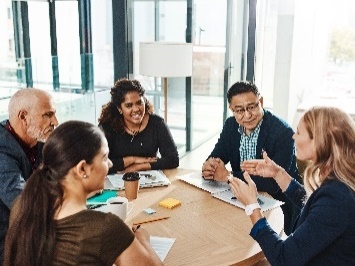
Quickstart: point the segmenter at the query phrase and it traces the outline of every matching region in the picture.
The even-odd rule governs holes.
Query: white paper
[[[222,191],[215,193],[212,194],[212,196],[228,203],[243,209],[245,209],[245,205],[243,205],[240,201],[236,199],[231,198],[235,196],[234,195],[230,189],[228,190]],[[284,203],[273,198],[262,195],[258,195],[258,201],[262,211],[266,211],[280,206]]]
[[[140,188],[149,187],[162,186],[171,184],[171,182],[170,181],[162,171],[155,170],[151,170],[149,171],[140,171],[138,172],[140,177],[139,184]],[[123,177],[124,173],[119,173],[115,174],[111,174],[107,176],[107,177],[115,189],[120,190],[124,190],[124,182]],[[147,177],[144,175],[151,175],[151,177]]]
[[[236,199],[232,199],[234,195],[230,189],[230,187],[227,183],[223,182],[213,181],[209,180],[205,180],[200,172],[193,172],[185,175],[178,176],[179,179],[189,184],[197,187],[211,193],[213,197],[217,198],[240,208],[245,209],[245,206],[241,202]],[[262,195],[258,195],[258,201],[261,207],[261,211],[266,211],[282,205],[284,203],[273,198]]]
[[[179,176],[178,177],[179,179],[199,188],[209,192],[212,193],[227,190],[230,188],[228,184],[224,182],[220,182],[212,180],[205,180],[200,172],[194,172],[187,174]]]
[[[150,236],[150,243],[152,247],[157,254],[161,261],[164,261],[168,253],[172,247],[176,239],[174,238],[170,238],[154,236]]]

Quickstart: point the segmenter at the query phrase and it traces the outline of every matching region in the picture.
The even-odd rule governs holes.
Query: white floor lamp
[[[140,42],[139,59],[139,71],[141,75],[153,77],[159,77],[163,78],[164,88],[164,117],[166,123],[167,121],[167,90],[168,86],[167,81],[167,77],[185,77],[192,76],[192,43],[181,43],[159,42]]]

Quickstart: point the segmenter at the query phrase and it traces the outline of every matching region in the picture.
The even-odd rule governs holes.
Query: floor
[[[181,168],[195,170],[201,170],[202,166],[203,163],[211,152],[214,147],[214,146],[218,139],[219,135],[216,135],[192,151],[186,154],[181,158],[180,159],[180,163],[179,167]]]
[[[180,160],[180,168],[196,170],[201,170],[203,162],[204,162],[214,147],[214,146],[218,139],[219,135],[216,135],[209,140],[192,151],[183,156]],[[270,263],[269,263],[266,259],[266,258],[253,265],[254,266],[270,266]]]

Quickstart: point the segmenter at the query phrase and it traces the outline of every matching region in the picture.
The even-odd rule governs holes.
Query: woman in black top
[[[169,169],[179,167],[179,157],[176,145],[168,127],[164,121],[160,116],[153,114],[153,107],[145,96],[145,90],[137,80],[130,80],[124,78],[117,81],[111,91],[111,101],[104,106],[99,121],[99,125],[105,133],[110,149],[110,158],[114,164],[109,173],[114,173],[118,171],[132,172],[133,171],[152,170]],[[159,150],[160,156],[157,155]]]

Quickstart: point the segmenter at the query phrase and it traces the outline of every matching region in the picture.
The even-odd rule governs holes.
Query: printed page
[[[212,196],[228,203],[243,209],[245,209],[245,205],[244,205],[238,200],[234,197],[234,195],[231,190],[227,190],[225,191],[217,192],[212,194]],[[271,197],[262,195],[258,195],[258,202],[260,206],[262,211],[266,211],[280,206],[285,202],[279,201]]]
[[[152,247],[159,257],[163,262],[166,257],[168,253],[172,247],[176,239],[174,238],[159,237],[155,236],[150,236],[150,242],[152,246]]]
[[[228,184],[224,182],[220,182],[212,180],[205,180],[200,172],[195,172],[187,174],[180,176],[178,176],[179,179],[199,188],[202,189],[211,193],[227,190],[230,188]]]
[[[151,171],[139,171],[140,181],[139,179],[139,184],[141,188],[146,187],[151,187],[158,186],[167,185],[171,184],[170,181],[163,172],[164,171],[153,170],[149,170]],[[123,178],[124,173],[118,173],[116,174],[112,174],[107,176],[108,180],[109,179],[115,189],[119,190],[124,190],[124,182],[122,178]]]

